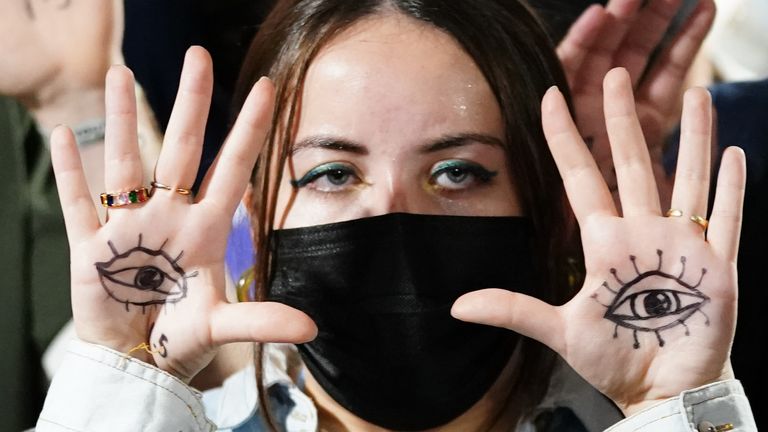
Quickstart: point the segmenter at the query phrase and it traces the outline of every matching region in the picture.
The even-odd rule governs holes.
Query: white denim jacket
[[[73,341],[64,361],[55,376],[36,427],[37,432],[156,431],[209,431],[260,432],[266,430],[258,414],[255,375],[251,366],[227,379],[221,387],[202,393],[191,388],[173,376],[152,366],[102,346]],[[543,404],[569,403],[590,431],[602,430],[606,421],[618,423],[605,429],[611,432],[671,432],[706,431],[708,426],[733,425],[733,432],[757,431],[748,401],[739,382],[734,380],[719,382],[684,392],[675,397],[620,421],[615,412],[605,411],[605,403],[598,397],[583,394],[576,397],[563,379],[553,379],[554,386]],[[314,432],[319,428],[316,407],[286,373],[290,348],[277,346],[267,351],[265,381],[277,421],[284,430],[291,432]],[[565,395],[560,401],[552,392]],[[554,374],[569,374],[562,369]]]

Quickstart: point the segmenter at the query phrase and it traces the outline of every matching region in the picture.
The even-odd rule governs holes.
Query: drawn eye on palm
[[[183,251],[174,259],[163,250],[167,240],[157,249],[151,249],[142,245],[142,237],[140,233],[137,245],[121,254],[110,240],[108,244],[113,253],[113,257],[109,261],[95,263],[100,280],[102,286],[109,297],[124,305],[126,311],[130,311],[130,305],[141,307],[144,314],[146,307],[179,302],[187,296],[187,279],[197,276],[197,272],[187,273],[179,264]]]
[[[603,317],[615,324],[613,338],[618,338],[618,326],[633,330],[634,348],[639,350],[638,332],[655,332],[660,348],[666,344],[661,332],[680,326],[684,326],[686,337],[691,334],[686,322],[698,312],[706,318],[704,324],[709,326],[710,322],[709,317],[701,310],[703,306],[710,302],[710,298],[698,289],[707,273],[706,268],[702,268],[698,281],[694,284],[684,281],[687,261],[685,255],[680,258],[680,271],[676,275],[663,270],[663,252],[657,249],[658,261],[657,268],[640,272],[634,255],[628,256],[637,275],[632,280],[624,281],[614,267],[609,270],[619,285],[619,289],[613,289],[607,280],[601,286],[591,297],[607,309]],[[600,303],[599,296],[599,289],[607,290],[614,297],[610,304]],[[675,288],[668,288],[670,281],[679,286]]]

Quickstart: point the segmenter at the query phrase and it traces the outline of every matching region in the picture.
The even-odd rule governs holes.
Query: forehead
[[[498,105],[483,75],[473,60],[452,37],[432,26],[398,14],[392,13],[368,18],[357,23],[342,33],[322,48],[310,66],[304,85],[298,136],[318,134],[339,134],[367,142],[397,133],[415,140],[453,132],[476,132],[500,134],[501,123]]]

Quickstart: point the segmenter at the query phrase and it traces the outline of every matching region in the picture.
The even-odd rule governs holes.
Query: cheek
[[[319,225],[337,222],[345,220],[356,219],[363,216],[347,214],[349,209],[359,208],[359,206],[342,205],[333,198],[328,198],[324,200],[311,199],[301,194],[295,194],[295,198],[291,198],[290,192],[285,194],[285,198],[278,198],[278,206],[276,214],[275,229],[286,229]]]
[[[489,184],[479,186],[475,189],[470,189],[468,193],[455,195],[448,194],[444,195],[443,208],[446,214],[480,216],[520,216],[524,215],[523,207],[514,181],[511,176],[508,168],[499,166],[489,161],[495,159],[502,159],[507,156],[500,155],[494,156],[485,155],[481,160],[482,164],[498,173]]]
[[[507,169],[505,169],[500,173],[499,180],[500,187],[494,204],[497,206],[497,210],[502,214],[512,216],[523,216],[525,214],[518,190],[517,184],[511,177]]]
[[[502,184],[502,178],[499,178],[499,182],[495,186],[480,192],[468,199],[456,198],[441,199],[437,201],[440,207],[437,213],[461,216],[523,216],[524,212],[517,193],[507,179]]]

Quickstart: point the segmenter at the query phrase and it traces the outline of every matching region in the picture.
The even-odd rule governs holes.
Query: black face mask
[[[445,424],[466,411],[487,392],[509,360],[519,336],[507,330],[457,321],[450,314],[451,305],[462,294],[482,288],[503,288],[531,295],[532,253],[532,229],[529,220],[519,217],[466,217],[402,214],[387,215],[320,226],[275,231],[273,254],[275,266],[270,298],[302,310],[315,320],[320,332],[315,340],[298,347],[307,368],[327,393],[343,407],[363,419],[382,427],[399,430],[421,430]]]

